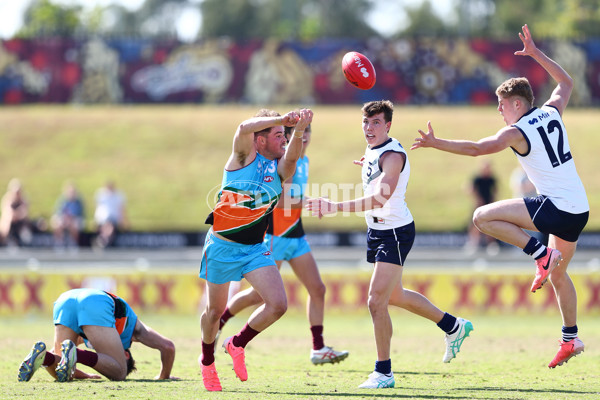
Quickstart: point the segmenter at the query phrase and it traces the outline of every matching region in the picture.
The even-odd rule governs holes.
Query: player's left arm
[[[295,171],[297,162],[302,152],[303,144],[302,137],[307,126],[312,122],[313,114],[312,110],[308,109],[302,109],[299,113],[300,118],[296,124],[290,141],[288,145],[285,153],[278,163],[278,173],[282,181],[284,181],[293,176]]]
[[[138,319],[136,323],[132,340],[137,341],[151,348],[159,350],[161,357],[161,369],[159,375],[154,378],[158,380],[173,379],[178,379],[180,378],[170,376],[173,367],[175,356],[175,346],[172,341],[144,324]]]
[[[522,41],[524,46],[523,50],[514,52],[515,55],[530,56],[544,68],[557,83],[556,89],[554,89],[550,98],[545,104],[556,107],[561,115],[562,115],[567,105],[574,86],[573,80],[567,72],[556,62],[550,58],[537,47],[533,40],[528,25],[522,26],[522,34],[520,31],[519,36]]]

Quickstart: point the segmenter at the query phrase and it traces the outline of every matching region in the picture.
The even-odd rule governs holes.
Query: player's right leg
[[[222,387],[216,370],[214,354],[215,350],[215,343],[219,328],[219,320],[222,313],[226,306],[229,294],[229,282],[218,284],[206,281],[206,293],[207,301],[206,308],[202,314],[201,319],[202,349],[202,353],[199,358],[204,386],[209,391],[221,391]]]
[[[394,289],[401,281],[403,268],[399,265],[377,261],[375,265],[369,289],[368,304],[369,311],[372,319],[377,351],[377,360],[375,366],[375,370],[359,388],[381,388],[394,387],[395,383],[391,366],[390,352],[393,329],[392,322],[388,310],[389,299]]]
[[[549,240],[549,244],[559,250],[563,255],[563,260],[551,273],[549,279],[553,286],[561,314],[563,326],[559,349],[553,360],[549,363],[548,367],[553,368],[557,366],[561,366],[573,357],[584,351],[584,343],[578,338],[577,317],[577,296],[575,288],[567,272],[568,265],[575,253],[577,242],[569,242],[550,234]]]

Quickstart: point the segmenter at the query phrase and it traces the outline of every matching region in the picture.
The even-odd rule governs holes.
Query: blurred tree
[[[366,17],[377,0],[145,0],[138,10],[131,11],[120,5],[98,6],[90,10],[79,5],[56,4],[51,0],[33,0],[25,12],[24,25],[18,33],[22,38],[51,35],[69,36],[92,33],[117,36],[128,35],[141,35],[148,38],[167,37],[172,38],[180,36],[178,29],[183,16],[191,11],[201,16],[200,38],[227,36],[237,40],[252,38],[266,38],[312,40],[323,37],[334,38],[339,37],[363,39],[379,35],[367,24]],[[391,9],[405,9],[409,23],[399,34],[403,36],[432,36],[445,37],[454,36],[511,39],[524,23],[535,26],[536,37],[571,38],[600,37],[600,0],[451,0],[453,11],[441,16],[434,0],[411,1],[403,0],[386,0]]]
[[[535,28],[536,35],[541,37],[564,38],[576,38],[600,36],[600,0],[555,0],[551,2],[543,0],[520,1],[516,0],[505,1],[501,0],[495,0],[495,14],[490,23],[489,36],[497,38],[512,37],[515,31],[519,31],[522,25],[526,23]]]
[[[55,4],[50,0],[33,0],[25,12],[24,25],[18,33],[19,37],[32,37],[52,35],[67,36],[82,35],[94,33],[109,35],[142,35],[149,38],[160,37],[177,37],[177,21],[187,9],[199,9],[199,0],[145,0],[140,9],[131,11],[121,5],[97,6],[91,10],[86,11],[79,5]]]
[[[572,39],[576,38],[600,36],[600,0],[556,0],[552,1],[542,0],[455,0],[457,19],[456,30],[460,35],[474,37],[484,37],[496,39],[514,39],[515,33],[521,31],[521,26],[526,23],[535,29],[536,37],[561,38]]]
[[[29,6],[26,11],[23,20],[24,22],[22,27],[17,33],[17,37],[29,38],[49,35],[50,34],[61,36],[73,36],[81,25],[79,16],[81,13],[81,7],[77,5],[55,5],[49,0],[34,0]]]
[[[266,38],[311,40],[322,37],[341,37],[364,38],[377,35],[375,31],[367,25],[364,17],[370,6],[372,0],[205,0],[201,3],[202,17],[202,29],[201,36],[205,38],[228,36],[238,40],[253,38]]]
[[[409,25],[403,30],[399,32],[399,36],[442,36],[455,34],[453,27],[446,23],[439,17],[435,14],[434,9],[430,0],[424,0],[422,3],[412,7],[407,7],[406,11],[409,21]]]

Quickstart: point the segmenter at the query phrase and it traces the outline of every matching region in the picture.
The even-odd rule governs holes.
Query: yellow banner
[[[203,304],[204,282],[192,271],[173,272],[166,270],[160,271],[127,271],[119,273],[99,273],[15,272],[0,272],[0,315],[22,315],[32,313],[52,314],[53,301],[63,292],[72,288],[93,287],[113,292],[125,299],[136,312],[197,314]],[[554,291],[549,283],[535,293],[529,291],[533,274],[517,273],[479,273],[463,271],[440,273],[436,271],[411,273],[403,277],[404,287],[422,293],[441,309],[453,313],[558,313]],[[322,278],[327,288],[326,301],[327,311],[344,311],[365,310],[371,271],[357,271],[331,272],[322,270]],[[580,273],[571,276],[578,294],[578,310],[580,314],[600,315],[600,275]],[[307,292],[291,271],[284,270],[282,274],[287,292],[289,309],[304,310]],[[243,289],[248,283],[242,282]]]

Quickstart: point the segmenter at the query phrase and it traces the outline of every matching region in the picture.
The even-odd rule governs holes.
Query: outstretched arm
[[[509,126],[502,129],[495,135],[484,138],[476,142],[467,140],[452,140],[442,139],[435,136],[431,123],[427,121],[428,132],[418,130],[420,137],[415,139],[415,141],[411,147],[411,150],[428,147],[460,155],[477,156],[495,153],[499,152],[508,147],[512,147],[518,150],[523,140],[523,136],[516,128]]]
[[[161,355],[161,369],[159,375],[154,378],[160,380],[169,379],[179,379],[170,375],[174,363],[175,355],[175,346],[173,342],[144,324],[138,319],[134,331],[133,340],[137,341],[151,348],[159,350]]]
[[[557,63],[551,59],[536,46],[533,40],[528,25],[522,27],[523,32],[519,33],[519,37],[523,43],[524,47],[522,51],[516,51],[514,55],[530,56],[544,68],[557,83],[557,85],[550,98],[545,104],[553,106],[557,108],[561,115],[566,107],[573,89],[573,80],[565,70]]]

